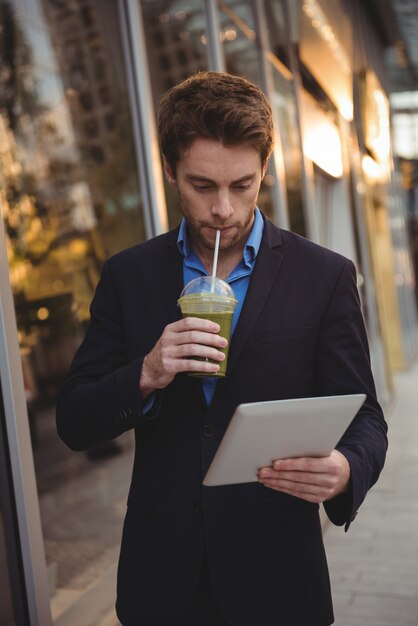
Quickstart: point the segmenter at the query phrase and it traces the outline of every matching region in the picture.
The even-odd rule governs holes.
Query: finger
[[[228,345],[228,341],[223,337],[217,334],[205,332],[197,330],[183,331],[184,332],[173,333],[170,337],[175,345],[188,344],[200,344],[214,346],[220,348],[224,348]]]
[[[194,359],[178,359],[174,361],[173,370],[175,373],[186,372],[193,372],[206,373],[209,375],[218,372],[220,368],[219,364],[208,361],[201,361]]]
[[[259,477],[262,479],[268,479],[285,480],[297,483],[316,485],[323,485],[328,484],[329,480],[328,475],[319,473],[311,472],[285,471],[278,471],[271,468],[262,468],[259,473]]]
[[[272,467],[277,470],[300,471],[319,473],[326,473],[329,469],[329,457],[323,457],[319,458],[311,457],[297,457],[299,458],[280,459],[273,462]]]
[[[300,483],[296,483],[286,480],[280,480],[270,479],[268,480],[263,480],[262,484],[266,487],[287,493],[290,493],[295,496],[300,497],[307,497],[318,498],[321,502],[329,497],[330,492],[329,489],[324,488],[317,485],[312,485]]]
[[[210,333],[219,333],[220,329],[219,324],[210,320],[203,319],[194,317],[187,317],[182,319],[167,326],[167,328],[175,332],[181,332],[189,330],[201,330]]]
[[[290,490],[293,492],[303,493],[308,495],[319,494],[323,496],[328,495],[328,490],[322,486],[314,484],[310,484],[295,482],[287,480],[279,479],[263,479],[262,483],[266,486],[274,488],[278,490],[284,490],[282,489]]]
[[[272,471],[278,471],[281,477],[297,481],[321,485],[332,490],[338,489],[343,477],[346,485],[349,477],[349,471],[344,473],[342,469],[332,456],[319,458],[311,458],[287,459],[274,462]],[[264,475],[268,476],[268,472]],[[300,475],[298,479],[297,474]]]
[[[320,504],[326,499],[316,495],[310,494],[306,494],[306,493],[294,490],[290,490],[283,488],[279,489],[265,485],[267,487],[280,492],[302,499],[311,503]]]
[[[223,361],[225,358],[225,354],[215,349],[208,346],[196,344],[181,344],[183,345],[176,346],[173,350],[173,358],[197,357],[212,359],[219,361]]]
[[[311,485],[328,490],[329,493],[337,488],[339,484],[339,479],[337,474],[333,473],[301,472],[293,472],[273,470],[272,468],[262,468],[259,472],[259,478],[262,480],[279,479],[301,484]]]
[[[259,478],[260,482],[265,486],[279,491],[290,492],[298,497],[306,496],[308,495],[319,499],[317,500],[322,502],[323,501],[332,498],[337,492],[335,482],[331,480],[326,483],[317,484],[307,483],[302,483],[281,479],[277,479],[273,478],[269,479],[265,479]]]

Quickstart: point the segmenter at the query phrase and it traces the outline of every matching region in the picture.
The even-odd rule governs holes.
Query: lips
[[[234,226],[224,227],[216,227],[210,226],[208,227],[215,231],[218,230],[222,231],[221,232],[221,233],[226,232],[234,228]]]

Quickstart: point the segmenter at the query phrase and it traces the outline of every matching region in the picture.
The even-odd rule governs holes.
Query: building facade
[[[158,100],[167,88],[201,69],[226,70],[259,84],[272,103],[276,132],[275,148],[260,193],[259,206],[275,222],[351,258],[355,262],[379,399],[387,406],[394,392],[393,370],[408,367],[418,347],[418,330],[414,276],[400,176],[395,167],[391,136],[388,77],[384,59],[389,37],[373,18],[373,4],[359,0],[59,0],[0,0],[0,579],[4,582],[0,600],[0,623],[9,626],[96,625],[111,612],[115,598],[115,574],[134,444],[129,431],[116,441],[79,454],[69,451],[56,437],[54,411],[56,395],[89,320],[88,308],[105,259],[118,251],[176,226],[181,216],[177,196],[164,180],[156,132]]]

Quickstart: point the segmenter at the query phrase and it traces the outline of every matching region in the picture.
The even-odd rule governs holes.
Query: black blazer
[[[206,551],[215,595],[227,623],[233,626],[329,626],[333,620],[330,587],[317,505],[268,489],[258,483],[204,488],[201,482],[236,406],[242,402],[365,392],[368,399],[337,447],[351,463],[350,491],[324,504],[331,521],[348,528],[368,490],[377,479],[383,465],[387,445],[385,420],[377,400],[370,367],[367,340],[359,303],[353,263],[343,257],[277,227],[266,219],[262,242],[241,315],[231,342],[227,378],[219,382],[211,407],[206,407],[200,381],[182,374],[158,394],[151,413],[144,415],[138,384],[142,361],[161,335],[165,325],[182,317],[176,303],[183,286],[182,259],[176,246],[177,230],[122,252],[106,262],[91,307],[91,322],[58,402],[57,416],[58,433],[71,448],[80,451],[135,427],[136,451],[119,563],[117,613],[124,626],[174,626],[186,611],[196,586],[203,557]]]

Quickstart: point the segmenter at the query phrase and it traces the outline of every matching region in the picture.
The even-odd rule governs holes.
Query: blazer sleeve
[[[128,363],[125,352],[126,338],[124,334],[121,312],[112,277],[111,261],[106,261],[90,309],[91,320],[84,339],[74,358],[70,371],[58,399],[56,416],[58,433],[62,440],[73,450],[83,450],[113,438],[134,427],[144,425],[158,415],[160,404],[160,395],[156,393],[151,408],[148,403],[144,408],[139,388],[139,381],[144,355]]]
[[[323,504],[330,520],[337,525],[345,525],[346,531],[354,518],[369,489],[376,482],[384,464],[387,447],[387,427],[382,410],[377,400],[375,387],[371,370],[368,343],[356,283],[356,271],[352,262],[346,260],[332,294],[322,322],[317,347],[317,383],[320,395],[336,395],[354,393],[365,393],[367,397],[364,404],[336,447],[348,460],[350,467],[350,482],[348,491]]]

